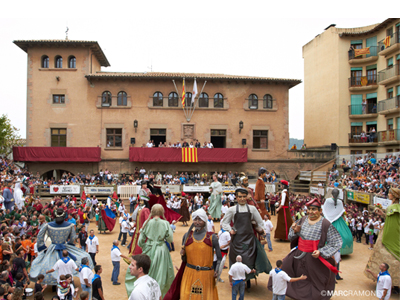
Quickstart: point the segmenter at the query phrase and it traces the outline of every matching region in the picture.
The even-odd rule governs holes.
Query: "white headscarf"
[[[207,220],[208,218],[206,213],[203,208],[199,209],[192,213],[192,217],[193,221],[196,217],[199,217],[202,221],[207,222]]]

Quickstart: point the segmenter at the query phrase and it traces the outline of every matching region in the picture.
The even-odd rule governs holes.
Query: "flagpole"
[[[172,80],[175,87],[176,92],[177,92],[178,97],[178,101],[180,99],[181,101],[182,97],[179,97],[180,94],[178,90],[176,85],[175,80]],[[186,113],[184,107],[183,108],[183,109],[185,117],[186,119]]]
[[[203,85],[202,89],[197,99],[197,103],[196,100],[193,104],[193,109],[191,113],[190,118],[191,119],[195,110],[196,106],[196,102],[197,104],[202,93],[207,82],[206,80]]]

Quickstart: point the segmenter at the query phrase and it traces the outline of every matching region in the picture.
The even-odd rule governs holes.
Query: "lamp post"
[[[240,121],[239,124],[239,133],[241,133],[242,128],[243,130],[244,125],[243,121]]]
[[[133,124],[135,129],[135,134],[137,132],[138,122],[137,120],[134,120]]]

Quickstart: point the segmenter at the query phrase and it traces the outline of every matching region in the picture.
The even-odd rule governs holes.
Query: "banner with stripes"
[[[182,162],[198,162],[197,148],[182,148]]]

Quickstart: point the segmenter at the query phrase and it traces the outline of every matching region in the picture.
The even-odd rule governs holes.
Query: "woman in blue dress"
[[[71,259],[74,260],[79,268],[82,258],[87,257],[89,261],[89,266],[92,270],[94,267],[92,260],[89,254],[82,250],[81,248],[75,247],[76,231],[75,233],[74,224],[65,221],[65,212],[62,208],[58,208],[55,213],[55,220],[44,225],[38,234],[37,245],[39,253],[38,257],[33,260],[30,271],[30,276],[31,280],[35,280],[39,274],[45,274],[43,284],[52,285],[57,285],[58,272],[48,273],[47,275],[45,271],[51,270],[55,264],[62,256],[62,252],[65,248],[67,250]],[[45,240],[46,234],[51,240],[51,245],[47,248],[45,244]],[[79,273],[75,271],[72,276],[79,277]]]

